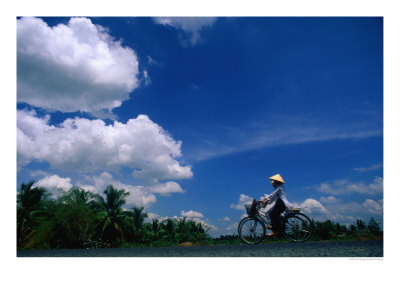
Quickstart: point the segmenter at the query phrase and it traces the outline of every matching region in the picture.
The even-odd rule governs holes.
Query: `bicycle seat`
[[[294,212],[300,212],[301,208],[291,208],[293,209],[289,209],[289,211]]]

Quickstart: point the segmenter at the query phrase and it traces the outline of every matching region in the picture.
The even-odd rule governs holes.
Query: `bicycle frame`
[[[268,214],[264,214],[260,213],[260,210],[257,210],[256,217],[261,220],[264,224],[266,228],[271,225],[271,220]]]
[[[292,210],[286,210],[282,212],[280,216],[281,228],[279,233],[283,235],[288,240],[294,242],[302,242],[307,240],[311,237],[313,230],[313,225],[310,219],[302,213],[301,214],[299,209]],[[246,222],[249,217],[258,220],[258,222],[262,224],[264,228],[264,235],[258,242],[265,238],[266,231],[271,224],[271,220],[269,216],[263,209],[262,211],[260,203],[258,203],[255,210],[254,214],[249,214],[250,207],[246,207],[246,211],[248,212],[249,216],[244,218],[240,221],[238,226],[239,236],[241,235],[242,222]],[[305,225],[307,227],[305,229],[301,229],[301,232],[310,234],[301,237],[299,241],[297,237],[290,237],[286,231],[286,229],[292,230],[287,227],[287,221],[291,219],[294,220],[301,220],[301,224],[291,223],[290,222],[291,226],[301,226]],[[255,222],[250,229],[249,227],[250,232],[254,232],[258,226]],[[299,227],[290,227],[294,230]]]
[[[271,221],[270,217],[266,212],[265,214],[261,213],[260,214],[260,210],[257,210],[257,212],[255,216],[264,224],[266,228],[272,224]],[[296,215],[296,213],[288,212],[282,212],[280,216],[280,221],[283,226],[285,218],[289,216]]]

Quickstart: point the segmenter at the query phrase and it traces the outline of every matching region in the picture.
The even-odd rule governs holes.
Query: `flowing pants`
[[[274,206],[271,211],[269,215],[271,220],[271,224],[274,232],[279,232],[281,229],[280,219],[280,215],[284,210],[285,212],[286,207],[281,198],[279,198]]]

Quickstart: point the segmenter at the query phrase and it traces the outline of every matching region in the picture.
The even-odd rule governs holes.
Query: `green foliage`
[[[40,248],[83,248],[88,242],[93,231],[96,217],[95,212],[90,209],[90,202],[95,200],[95,195],[78,188],[73,188],[66,192],[61,190],[61,195],[56,201],[47,201],[42,203],[42,208],[36,219],[37,225],[30,238],[27,247]]]
[[[45,189],[40,187],[36,187],[32,188],[34,181],[31,181],[26,184],[22,183],[19,190],[17,194],[17,247],[23,247],[27,243],[33,234],[35,226],[37,225],[35,221],[35,215],[39,214],[41,210],[41,205],[47,198],[49,194]]]
[[[374,234],[382,232],[381,231],[380,224],[377,222],[376,222],[374,218],[371,218],[367,226],[368,231],[374,233]]]
[[[49,199],[49,193],[43,188],[34,186],[34,182],[22,183],[17,195],[17,247],[25,249],[95,248],[106,247],[127,247],[176,246],[185,242],[190,242],[195,245],[233,245],[242,243],[237,235],[222,236],[215,239],[211,238],[204,224],[187,218],[170,218],[162,220],[156,219],[146,222],[148,216],[143,207],[133,207],[128,210],[122,210],[123,206],[129,193],[122,189],[118,189],[110,185],[104,190],[105,197],[84,190],[78,187],[74,187],[67,191],[60,190],[60,196],[56,199]],[[372,217],[367,224],[360,219],[348,227],[328,220],[323,222],[314,222],[314,233],[311,240],[379,239],[383,236],[380,225]],[[281,241],[277,239],[267,239],[266,242]]]
[[[365,222],[359,219],[353,224],[350,224],[349,227],[333,222],[329,220],[322,222],[314,222],[314,232],[311,240],[338,240],[361,239],[382,239],[382,234],[380,226],[372,217],[367,226]]]
[[[110,185],[104,191],[105,197],[84,190],[78,187],[74,187],[67,191],[60,190],[60,196],[54,200],[48,199],[48,192],[43,188],[32,188],[34,182],[23,183],[17,195],[17,217],[18,248],[31,249],[91,248],[110,247],[175,246],[183,242],[190,242],[197,244],[209,242],[211,238],[203,224],[185,218],[177,219],[153,220],[149,223],[145,222],[147,215],[143,207],[133,207],[128,210],[123,210],[122,206],[126,203],[126,197],[130,194],[122,189],[118,189]]]

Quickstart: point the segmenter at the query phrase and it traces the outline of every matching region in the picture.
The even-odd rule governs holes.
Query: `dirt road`
[[[38,250],[31,250],[17,251],[17,257],[383,257],[383,241],[348,241],[344,242],[309,242],[297,244],[295,243],[274,243],[255,245],[215,246],[179,247],[132,248],[94,249]]]

